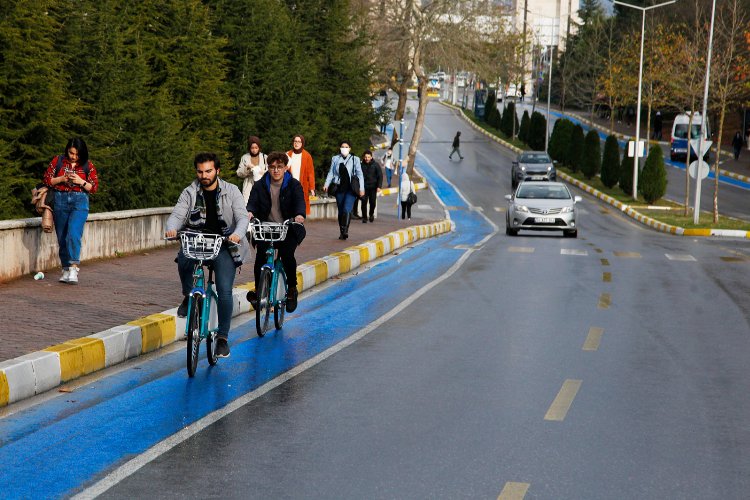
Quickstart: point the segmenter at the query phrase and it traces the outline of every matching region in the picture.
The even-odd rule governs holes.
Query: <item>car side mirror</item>
[[[582,196],[575,196],[574,199],[575,202],[577,203],[582,201]]]
[[[506,196],[505,194],[505,199],[510,201],[511,199],[512,201],[512,196],[511,194],[507,194]]]

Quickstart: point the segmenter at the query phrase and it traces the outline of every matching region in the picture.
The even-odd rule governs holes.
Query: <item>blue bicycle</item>
[[[219,235],[189,231],[180,231],[179,235],[183,254],[187,257],[196,261],[193,276],[193,288],[190,292],[186,320],[187,352],[187,369],[189,377],[193,377],[197,367],[200,343],[205,339],[208,363],[212,366],[216,365],[218,358],[215,351],[218,327],[211,327],[215,324],[216,308],[218,297],[214,287],[212,262],[220,252],[225,238]],[[204,267],[208,268],[208,276],[206,281]]]
[[[263,337],[270,328],[270,316],[273,309],[274,323],[276,330],[280,330],[283,325],[286,310],[287,278],[281,260],[275,247],[275,243],[284,241],[287,235],[289,225],[293,223],[299,224],[292,219],[288,219],[282,223],[262,222],[255,217],[249,222],[252,229],[252,237],[257,241],[262,241],[270,243],[266,253],[267,260],[261,269],[257,284],[256,326],[258,336]]]

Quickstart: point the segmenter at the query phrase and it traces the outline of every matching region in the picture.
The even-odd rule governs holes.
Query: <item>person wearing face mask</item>
[[[349,141],[341,141],[340,146],[340,154],[333,156],[331,160],[331,165],[324,184],[323,190],[327,193],[331,185],[337,185],[335,195],[337,204],[340,233],[339,239],[344,240],[348,238],[348,232],[351,219],[351,212],[357,199],[364,196],[364,178],[359,158],[350,154],[351,150]],[[358,181],[357,191],[353,191],[353,177]]]
[[[259,138],[255,136],[249,136],[247,140],[248,146],[248,152],[242,156],[236,173],[238,177],[244,179],[242,189],[242,193],[245,203],[247,203],[253,184],[261,178],[267,170],[267,156],[261,152],[261,144]]]
[[[368,201],[369,203],[369,222],[373,222],[376,206],[377,194],[380,192],[382,184],[382,173],[381,168],[378,162],[374,160],[371,150],[366,150],[363,154],[361,165],[365,182],[364,186],[365,196],[361,198],[362,216],[362,223],[368,223]]]
[[[386,178],[387,187],[390,188],[393,174],[395,167],[395,160],[393,156],[392,148],[388,148],[385,155],[383,157],[383,164],[385,168]]]
[[[298,134],[293,137],[292,145],[292,149],[286,153],[289,158],[289,171],[295,179],[299,180],[302,185],[303,189],[306,208],[306,215],[310,215],[310,196],[315,196],[315,176],[313,159],[309,152],[304,149],[305,144],[305,140],[302,135]]]

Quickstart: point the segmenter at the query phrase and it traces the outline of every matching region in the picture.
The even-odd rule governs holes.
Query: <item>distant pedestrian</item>
[[[464,159],[460,151],[460,138],[461,132],[457,131],[452,143],[452,150],[450,154],[449,155],[449,160],[452,160],[453,153],[457,153],[460,159]]]
[[[526,93],[525,89],[525,85],[526,84],[522,83],[520,89],[520,101],[523,102]]]
[[[654,130],[652,135],[652,139],[659,141],[662,139],[662,134],[663,122],[662,117],[660,111],[657,111],[654,122]]]
[[[305,138],[300,134],[293,136],[292,145],[292,149],[286,153],[289,158],[288,168],[293,177],[302,184],[306,208],[306,215],[310,215],[310,196],[315,196],[315,175],[313,159],[309,152],[304,148],[305,144]]]
[[[324,192],[328,193],[330,187],[335,186],[335,194],[338,211],[338,221],[340,229],[339,239],[344,240],[348,238],[348,232],[351,219],[351,212],[357,198],[364,196],[364,180],[359,158],[350,154],[351,149],[349,141],[341,141],[340,146],[340,153],[331,158],[331,165],[323,187]],[[354,176],[359,180],[359,190],[355,193],[352,186]]]
[[[743,144],[743,140],[740,131],[737,131],[732,141],[732,145],[734,154],[734,159],[738,161]]]
[[[626,125],[631,126],[633,122],[634,118],[635,112],[634,108],[632,106],[628,106],[626,110]]]
[[[745,143],[746,145],[748,150],[750,150],[750,127],[748,127],[745,133]]]
[[[236,172],[239,178],[244,179],[242,189],[242,193],[245,204],[248,201],[253,184],[261,178],[267,170],[267,156],[261,152],[261,144],[258,136],[249,136],[247,140],[248,147],[247,153],[242,156]]]
[[[362,223],[368,223],[368,201],[369,203],[369,222],[373,222],[376,205],[377,196],[381,189],[382,183],[382,173],[380,164],[374,159],[371,151],[366,150],[363,155],[361,164],[364,180],[364,188],[365,194],[361,199],[362,215]]]
[[[414,183],[411,181],[407,172],[404,169],[400,175],[400,190],[401,212],[401,219],[411,219],[411,208],[413,204],[409,195],[412,193],[416,193]]]
[[[96,168],[89,159],[88,149],[84,139],[74,138],[68,141],[63,154],[54,157],[48,166],[43,179],[44,184],[54,191],[53,217],[55,230],[59,247],[58,254],[61,262],[63,274],[59,281],[68,284],[78,284],[82,235],[89,211],[89,194],[94,193],[98,190],[98,178]]]
[[[385,170],[387,187],[390,188],[393,174],[395,167],[395,160],[393,156],[392,148],[388,148],[382,160]]]

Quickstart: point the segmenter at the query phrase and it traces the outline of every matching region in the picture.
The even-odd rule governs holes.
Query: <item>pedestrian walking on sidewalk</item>
[[[215,280],[218,298],[218,326],[216,352],[218,357],[228,357],[230,353],[228,337],[234,305],[232,291],[237,268],[241,266],[249,252],[248,243],[245,237],[248,228],[249,218],[242,195],[238,187],[219,178],[220,166],[219,156],[214,153],[205,152],[196,154],[194,161],[196,179],[183,190],[166,224],[165,237],[174,238],[178,231],[186,229],[225,236],[227,241],[233,244],[223,246],[213,263]],[[177,311],[178,317],[185,317],[187,313],[189,294],[193,286],[193,276],[195,261],[187,258],[180,249],[177,256],[178,271],[184,298]]]
[[[662,117],[660,111],[657,111],[655,116],[654,123],[654,128],[652,136],[652,139],[659,141],[662,139],[662,135],[663,123]]]
[[[336,199],[338,211],[338,220],[340,231],[339,239],[344,240],[348,238],[349,227],[351,220],[351,212],[358,197],[364,196],[364,179],[359,158],[350,154],[351,150],[349,141],[341,141],[340,146],[340,153],[331,158],[331,165],[323,187],[324,192],[332,191]]]
[[[461,132],[457,131],[452,143],[452,150],[450,154],[449,155],[449,160],[452,160],[452,157],[454,153],[458,153],[457,154],[462,161],[463,157],[460,151],[460,138]]]
[[[395,167],[395,160],[393,156],[392,148],[388,148],[382,160],[385,168],[386,179],[387,187],[390,188],[393,174]]]
[[[738,161],[740,154],[743,144],[743,140],[740,131],[737,131],[732,141],[733,152],[734,154],[734,159]]]
[[[313,159],[309,152],[304,149],[305,143],[305,139],[300,133],[293,137],[291,150],[287,151],[287,155],[289,158],[289,170],[293,177],[302,184],[306,208],[306,215],[310,215],[310,196],[315,196],[315,176]]]
[[[373,222],[376,205],[377,196],[381,189],[383,177],[380,164],[374,159],[371,151],[366,150],[363,155],[361,164],[364,180],[364,187],[365,195],[361,198],[362,216],[362,223],[368,223],[368,201],[369,203],[369,222]]]
[[[48,188],[54,190],[53,219],[59,247],[58,253],[62,267],[62,276],[59,281],[68,284],[78,284],[82,235],[89,211],[89,194],[94,193],[98,190],[98,178],[96,168],[90,160],[86,142],[80,138],[73,138],[67,142],[64,153],[53,158],[46,170],[43,181]]]
[[[400,190],[401,212],[401,219],[411,219],[411,208],[413,204],[411,193],[416,194],[415,187],[408,174],[404,169],[400,175]]]
[[[247,140],[248,146],[247,153],[242,156],[236,172],[239,178],[244,179],[242,189],[243,198],[246,204],[249,197],[253,184],[261,178],[267,170],[267,156],[261,152],[261,144],[259,138],[255,136],[249,136]]]

